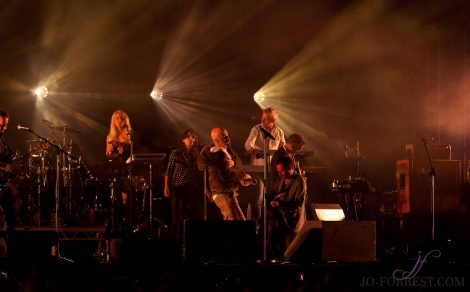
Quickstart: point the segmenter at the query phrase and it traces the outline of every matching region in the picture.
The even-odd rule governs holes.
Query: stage
[[[2,258],[0,264],[0,291],[212,291],[392,291],[405,288],[409,291],[433,291],[448,288],[466,291],[470,274],[470,239],[464,229],[449,228],[450,224],[455,224],[464,217],[438,215],[437,239],[432,241],[426,228],[430,216],[416,215],[403,218],[382,218],[382,225],[379,221],[339,222],[339,226],[357,227],[356,236],[346,234],[344,239],[336,238],[336,242],[321,246],[322,237],[329,236],[324,223],[322,234],[315,229],[308,229],[308,237],[300,244],[290,262],[262,261],[262,245],[248,234],[252,225],[248,222],[201,221],[191,227],[195,230],[183,240],[168,239],[156,232],[107,233],[104,226],[21,226],[17,228],[13,247],[8,258]],[[374,241],[369,247],[364,240],[368,232],[363,223],[374,223]],[[233,235],[218,232],[219,227],[238,232]],[[325,253],[336,256],[338,260],[325,261]],[[400,223],[410,230],[395,233]],[[348,261],[352,253],[359,256],[356,261]],[[348,247],[339,251],[333,251],[335,246],[343,248],[342,244]],[[340,228],[335,231],[339,234],[345,230]],[[358,249],[358,244],[369,251]],[[218,242],[211,246],[211,241]],[[369,256],[372,247],[373,255]]]

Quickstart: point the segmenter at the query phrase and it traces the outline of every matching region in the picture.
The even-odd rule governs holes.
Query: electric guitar
[[[26,167],[34,152],[39,149],[47,149],[50,145],[46,143],[41,143],[40,145],[34,148],[22,156],[17,158],[14,156],[11,163],[0,162],[0,187],[4,187],[6,185],[14,178],[26,172],[25,169]]]

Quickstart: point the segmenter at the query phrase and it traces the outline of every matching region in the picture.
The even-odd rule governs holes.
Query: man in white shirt
[[[267,148],[269,156],[269,150],[277,150],[285,144],[285,136],[283,130],[276,125],[276,122],[278,118],[278,111],[275,107],[264,108],[262,112],[261,123],[256,125],[252,128],[245,144],[246,155],[251,155],[250,164],[254,166],[264,166],[264,153],[265,133],[263,133],[262,128],[268,132],[274,139],[268,138]],[[262,209],[264,189],[265,188],[264,184],[261,180],[259,184],[259,192],[257,202],[257,209],[253,213],[253,218],[258,222],[262,214]],[[267,170],[270,169],[268,164]]]
[[[247,154],[251,154],[251,165],[258,166],[263,166],[264,164],[263,154],[264,144],[264,135],[261,129],[262,128],[266,129],[271,135],[275,139],[268,139],[268,150],[276,150],[280,147],[285,144],[285,138],[283,130],[276,125],[278,113],[275,107],[270,107],[263,110],[262,114],[261,123],[256,125],[252,128],[248,137],[245,143],[245,149]]]

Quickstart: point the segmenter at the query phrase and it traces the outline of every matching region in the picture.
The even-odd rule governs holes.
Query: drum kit
[[[38,139],[31,139],[25,141],[29,148],[28,154],[29,158],[26,169],[22,175],[18,175],[16,185],[20,186],[19,195],[17,201],[17,216],[20,222],[24,225],[49,225],[59,218],[57,217],[53,218],[54,209],[60,208],[61,214],[60,220],[66,221],[76,215],[78,201],[76,196],[80,196],[82,192],[84,179],[87,171],[81,161],[81,155],[82,147],[74,142],[72,138],[72,134],[80,134],[80,130],[72,128],[66,124],[56,126],[47,120],[43,120],[50,130],[52,138],[45,138],[35,134],[30,128],[28,131],[36,135]],[[59,191],[61,196],[59,202],[59,197],[55,198],[55,194],[59,194]],[[58,133],[60,132],[62,137],[59,141]]]
[[[29,146],[29,158],[24,174],[18,176],[19,195],[17,201],[17,218],[20,224],[34,226],[57,225],[105,225],[115,229],[122,222],[126,212],[122,210],[123,202],[121,193],[131,193],[131,198],[135,205],[131,210],[137,224],[150,226],[161,223],[154,214],[152,204],[157,198],[153,198],[152,166],[164,160],[164,154],[149,154],[141,157],[134,155],[130,164],[119,160],[109,160],[96,164],[89,170],[82,161],[82,155],[83,147],[72,139],[82,132],[65,124],[58,126],[44,120],[46,124],[51,130],[52,139],[42,137],[33,132],[38,138],[25,141]],[[131,177],[129,168],[135,168]]]

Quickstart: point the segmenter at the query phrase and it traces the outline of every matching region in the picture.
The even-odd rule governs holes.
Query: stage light
[[[254,101],[258,103],[263,102],[265,99],[265,94],[263,93],[258,92],[254,94]]]
[[[36,88],[34,92],[37,98],[46,98],[48,95],[48,88],[44,86],[40,86]]]
[[[155,100],[162,100],[163,98],[163,92],[161,90],[155,89],[150,93],[150,96]]]

